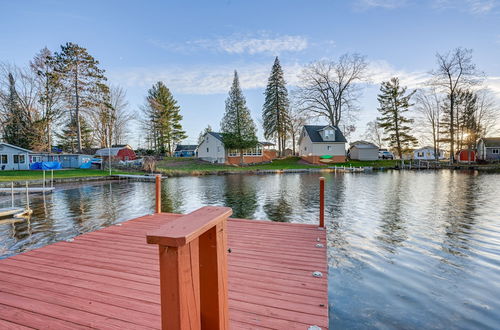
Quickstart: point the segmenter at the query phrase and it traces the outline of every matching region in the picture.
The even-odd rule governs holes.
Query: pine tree
[[[104,71],[98,67],[99,63],[95,58],[88,53],[86,49],[76,44],[70,42],[61,46],[61,51],[55,54],[55,58],[57,71],[61,76],[61,80],[67,93],[67,98],[74,113],[70,117],[75,121],[77,141],[76,148],[80,154],[82,150],[81,110],[86,109],[91,109],[95,104],[94,96],[99,84],[106,79],[104,75]]]
[[[378,110],[383,116],[377,119],[380,127],[383,128],[387,136],[383,140],[388,142],[390,147],[396,149],[400,159],[403,155],[403,152],[407,150],[413,145],[417,143],[417,139],[411,135],[411,127],[409,125],[414,121],[404,116],[404,115],[413,104],[408,103],[415,92],[406,93],[407,88],[400,86],[398,77],[395,77],[386,82],[382,82],[380,90],[381,92],[378,96],[379,106]]]
[[[14,76],[10,73],[8,74],[9,86],[9,91],[4,106],[6,110],[6,121],[3,128],[3,138],[6,143],[16,145],[23,148],[30,149],[32,142],[35,138],[31,133],[29,119],[24,112],[19,103],[19,98],[16,89]]]
[[[282,69],[278,57],[276,57],[268,81],[267,87],[265,91],[265,100],[262,113],[264,133],[264,137],[267,139],[276,139],[278,146],[279,155],[282,156],[286,145],[286,138],[290,130],[289,102],[288,97],[288,93],[286,87]]]
[[[157,153],[165,153],[172,154],[175,145],[187,137],[185,133],[182,129],[181,121],[183,117],[180,114],[180,108],[170,91],[163,82],[157,82],[148,92],[144,109],[146,117],[146,129],[151,130],[150,134],[153,140],[154,147]]]
[[[246,105],[246,101],[241,89],[240,86],[237,72],[235,71],[232,85],[225,103],[225,113],[221,123],[221,130],[223,134],[223,141],[226,149],[236,149],[240,151],[240,164],[243,164],[243,153],[244,149],[256,147],[257,143],[256,130],[255,124]]]
[[[52,139],[53,123],[61,117],[63,110],[63,91],[61,81],[61,76],[56,70],[56,62],[50,50],[45,47],[36,55],[30,63],[31,70],[35,74],[39,92],[39,99],[41,119],[39,124],[41,127],[42,137],[39,141],[40,148],[38,149],[50,152],[53,143]]]
[[[60,132],[55,134],[58,139],[58,145],[63,151],[68,152],[74,152],[78,146],[77,125],[76,118],[72,117],[70,120]],[[92,131],[90,127],[83,116],[80,119],[81,139],[82,149],[91,149],[93,144]]]

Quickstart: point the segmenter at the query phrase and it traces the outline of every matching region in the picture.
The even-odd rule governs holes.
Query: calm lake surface
[[[410,172],[389,171],[364,174],[325,174],[329,256],[330,327],[340,329],[399,328],[473,329],[500,328],[500,174],[485,174],[445,171],[434,172],[430,171]],[[31,196],[31,203],[34,213],[30,221],[0,224],[0,259],[12,255],[153,212],[154,204],[154,184],[141,182],[105,182],[73,187],[60,185],[53,194]],[[163,211],[186,213],[205,205],[225,205],[233,208],[234,216],[285,222],[317,223],[318,205],[318,174],[285,174],[281,175],[240,175],[168,178],[163,185]],[[0,199],[0,207],[10,206],[10,196]],[[24,197],[19,197],[16,205],[24,205]]]

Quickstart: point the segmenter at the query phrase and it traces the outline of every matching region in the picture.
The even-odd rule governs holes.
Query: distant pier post
[[[320,200],[319,225],[320,228],[324,228],[325,227],[324,222],[324,210],[325,206],[324,201],[325,179],[324,177],[320,177],[319,179],[320,185],[320,197],[319,195]]]
[[[156,200],[155,213],[161,213],[161,175],[156,175]]]

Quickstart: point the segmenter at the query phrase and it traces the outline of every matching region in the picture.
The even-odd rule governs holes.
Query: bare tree
[[[452,51],[445,54],[436,54],[437,65],[437,69],[432,72],[433,78],[432,83],[449,97],[449,107],[448,112],[449,116],[449,131],[450,153],[450,161],[454,162],[455,142],[455,130],[457,97],[457,93],[462,89],[466,89],[480,82],[479,76],[481,75],[472,61],[472,50],[459,47]]]
[[[307,117],[298,107],[294,99],[290,104],[289,108],[290,128],[290,134],[292,145],[292,152],[295,157],[296,154],[296,147],[301,130],[303,126],[307,123]]]
[[[477,121],[477,127],[481,127],[480,136],[478,137],[484,137],[489,135],[498,133],[497,125],[498,119],[500,115],[500,109],[494,98],[491,91],[487,89],[482,89],[476,92],[477,97],[476,108],[476,113],[475,117]]]
[[[359,110],[357,101],[360,96],[362,87],[359,83],[366,79],[367,63],[364,56],[357,54],[344,54],[336,61],[318,61],[309,65],[303,70],[301,78],[301,85],[298,91],[299,105],[302,110],[309,115],[316,117],[323,117],[327,119],[329,124],[336,126],[342,125],[344,131],[348,131],[352,130],[352,125],[356,119],[356,114]]]
[[[364,133],[363,138],[369,142],[371,142],[375,144],[380,147],[383,147],[385,135],[383,129],[376,120],[374,120],[367,123],[365,132]]]
[[[442,115],[442,110],[443,104],[441,95],[434,89],[428,90],[419,90],[416,96],[416,110],[421,114],[425,129],[424,133],[430,135],[436,160],[439,160],[440,140],[440,134]]]
[[[126,93],[122,87],[116,86],[111,86],[110,91],[110,99],[111,107],[114,113],[113,134],[113,144],[123,144],[126,140],[128,136],[130,125],[134,118],[133,114],[129,110],[128,106],[128,102],[126,99]]]

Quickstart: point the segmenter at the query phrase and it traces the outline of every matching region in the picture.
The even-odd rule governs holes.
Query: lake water
[[[481,174],[466,172],[434,171],[389,171],[364,174],[326,174],[326,221],[328,228],[330,327],[338,329],[401,328],[471,329],[500,328],[500,174]],[[142,182],[106,182],[73,187],[61,186],[52,194],[31,196],[31,202],[34,213],[29,222],[0,224],[0,257],[5,257],[152,212],[154,205],[154,184]],[[318,174],[284,174],[280,175],[237,175],[170,178],[163,183],[163,211],[186,213],[205,205],[225,205],[233,208],[234,217],[261,219],[286,222],[317,223],[318,211]],[[10,206],[10,197],[0,200],[0,207]],[[19,196],[18,205],[24,205],[24,199]]]

